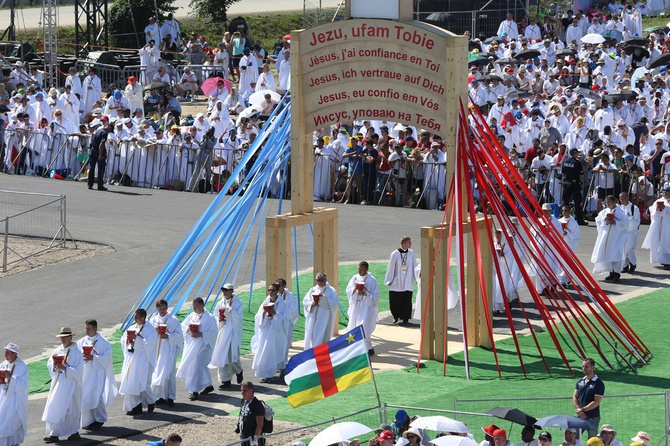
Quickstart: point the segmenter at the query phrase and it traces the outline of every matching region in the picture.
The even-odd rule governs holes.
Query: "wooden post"
[[[292,58],[291,69],[291,135],[292,139],[291,146],[291,213],[297,215],[312,212],[313,208],[313,155],[311,135],[306,131],[304,116],[305,112],[302,79],[302,68],[299,62],[299,57],[301,50],[301,33],[296,32],[294,37],[292,32],[291,49]]]
[[[421,342],[420,351],[420,355],[421,359],[433,359],[435,356],[434,331],[435,327],[434,314],[434,293],[431,287],[431,273],[433,270],[433,257],[435,240],[434,235],[435,230],[434,227],[421,227],[421,310],[424,335]]]

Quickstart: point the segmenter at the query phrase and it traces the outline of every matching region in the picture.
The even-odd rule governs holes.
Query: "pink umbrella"
[[[220,77],[212,77],[205,80],[201,86],[201,89],[206,96],[208,96],[216,90],[219,82],[223,82],[226,88],[230,93],[232,86],[231,82]]]

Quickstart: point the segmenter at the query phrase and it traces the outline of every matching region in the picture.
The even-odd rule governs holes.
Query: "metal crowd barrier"
[[[231,149],[214,149],[211,158],[202,164],[198,172],[193,172],[197,165],[196,160],[198,145],[194,144],[192,151],[179,144],[155,143],[142,143],[131,140],[125,140],[118,143],[109,143],[108,148],[108,155],[105,176],[105,183],[110,183],[143,188],[157,188],[182,191],[188,188],[191,183],[193,175],[197,176],[198,181],[203,180],[210,183],[215,192],[219,192],[233,170],[242,157],[243,152],[235,152]],[[225,167],[221,160],[226,160],[228,166],[232,163],[232,169]],[[211,171],[208,175],[204,169],[211,165]]]
[[[4,166],[10,173],[32,175],[45,177],[58,175],[64,179],[74,178],[81,173],[83,165],[77,161],[77,154],[87,154],[91,135],[72,134],[53,132],[47,128],[39,131],[18,130],[6,130],[6,143]]]
[[[139,79],[142,73],[146,72],[146,66],[138,65],[130,65],[123,68],[116,65],[105,64],[83,60],[78,60],[75,64],[76,73],[86,73],[90,67],[95,67],[97,76],[101,79],[101,86],[104,91],[112,83],[114,83],[122,89],[125,88],[128,77],[132,75]]]

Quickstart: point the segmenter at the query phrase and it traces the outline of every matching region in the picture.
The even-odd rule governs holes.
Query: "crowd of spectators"
[[[667,179],[668,147],[667,105],[669,100],[665,55],[670,45],[667,28],[659,27],[648,33],[642,31],[642,15],[652,14],[653,4],[615,4],[564,13],[553,4],[538,17],[524,17],[517,21],[509,14],[494,36],[479,35],[469,40],[469,95],[540,202],[560,204],[566,197],[584,212],[584,221],[602,209],[604,196],[629,191],[633,202],[646,209]],[[218,45],[195,33],[184,37],[177,22],[171,15],[160,27],[152,18],[145,29],[146,43],[139,51],[144,68],[139,79],[131,75],[126,86],[112,84],[103,89],[93,67],[85,77],[71,70],[62,89],[43,90],[39,71],[18,62],[0,92],[0,101],[4,106],[3,167],[7,172],[76,178],[85,174],[90,136],[105,115],[112,123],[104,181],[188,191],[194,175],[208,184],[228,177],[276,104],[277,97],[266,92],[282,93],[290,87],[290,42],[278,37],[271,54],[239,32],[225,34]],[[314,200],[436,209],[445,203],[446,154],[442,138],[402,122],[358,121],[320,129],[314,136]],[[193,171],[205,133],[212,126],[220,153],[211,155],[200,172]],[[573,155],[582,163],[583,176],[566,180],[562,164]],[[190,99],[201,113],[182,114],[182,101]],[[201,97],[197,97],[210,76],[219,81]],[[188,59],[179,76],[175,56]],[[263,101],[249,101],[253,94],[263,91]]]

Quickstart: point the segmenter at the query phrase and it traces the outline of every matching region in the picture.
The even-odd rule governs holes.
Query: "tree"
[[[227,22],[227,9],[233,4],[240,0],[191,0],[190,5],[195,12],[197,16],[209,18],[215,22]]]
[[[117,0],[111,6],[109,12],[109,26],[111,34],[138,34],[143,36],[143,31],[148,22],[149,17],[155,17],[160,24],[166,19],[169,13],[174,13],[177,9],[173,4],[174,0]],[[144,45],[144,36],[140,40],[140,44]],[[129,9],[132,3],[132,11]]]

